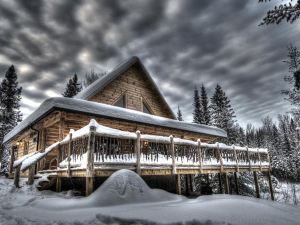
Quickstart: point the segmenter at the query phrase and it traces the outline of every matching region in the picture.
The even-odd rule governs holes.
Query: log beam
[[[225,194],[229,194],[229,187],[228,174],[226,173],[224,173],[224,180]]]
[[[87,155],[86,175],[86,196],[90,195],[93,191],[94,187],[94,160],[95,142],[95,135],[96,127],[91,125],[90,130],[88,142]]]
[[[56,182],[56,192],[61,192],[61,188],[62,182],[61,184],[62,181],[61,180],[62,178],[58,176],[57,175]]]
[[[141,176],[141,165],[140,161],[141,151],[141,135],[140,131],[136,131],[137,136],[136,143],[135,148],[136,146],[136,170],[137,174]]]
[[[220,194],[223,194],[224,193],[223,190],[222,178],[221,173],[218,173],[219,187]]]
[[[29,167],[28,175],[28,179],[27,183],[28,185],[32,185],[34,183],[34,179],[35,173],[36,164],[34,164]]]
[[[254,180],[256,193],[256,197],[259,198],[260,198],[260,190],[258,180],[257,172],[255,171],[253,171]]]
[[[271,172],[269,171],[267,172],[269,187],[270,194],[271,196],[271,200],[274,201],[274,194],[272,185]]]
[[[21,165],[23,164],[19,165],[19,166],[15,168],[14,177],[14,183],[15,187],[20,188],[19,182],[20,180],[20,175]]]
[[[181,195],[181,176],[182,175],[178,174],[176,176],[175,174],[176,188],[176,194]]]
[[[234,176],[235,186],[236,194],[239,195],[239,189],[238,180],[238,176],[237,172],[234,172]]]

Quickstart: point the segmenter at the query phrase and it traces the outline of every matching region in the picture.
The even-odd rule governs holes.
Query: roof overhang
[[[190,132],[214,136],[217,137],[228,137],[225,131],[219,128],[205,125],[185,122],[152,115],[137,111],[100,103],[78,99],[61,97],[54,97],[46,100],[31,114],[4,137],[3,143],[9,142],[10,140],[29,127],[30,127],[51,112],[56,109],[71,111],[103,117],[134,122],[151,125],[175,129]]]

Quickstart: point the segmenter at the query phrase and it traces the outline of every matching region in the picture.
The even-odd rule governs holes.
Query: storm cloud
[[[157,83],[175,112],[180,105],[186,121],[192,121],[192,100],[194,87],[204,84],[211,96],[217,83],[221,85],[230,98],[240,124],[244,125],[249,122],[258,124],[261,118],[269,115],[275,118],[277,114],[286,112],[291,108],[280,93],[286,86],[283,78],[287,71],[286,65],[282,62],[286,57],[286,46],[291,43],[300,46],[300,23],[265,26],[258,26],[261,19],[269,8],[278,1],[261,4],[254,0],[244,1],[218,0],[171,0],[167,1],[155,0],[140,1],[134,0],[119,0],[85,1],[81,0],[59,1],[54,0],[44,1],[3,0],[0,4],[0,77],[3,77],[9,65],[14,64],[17,69],[20,84],[23,88],[22,111],[25,117],[48,97],[59,96],[64,90],[65,84],[72,74],[76,73],[82,76],[92,69],[98,72],[108,71],[125,59],[134,55],[139,56]]]

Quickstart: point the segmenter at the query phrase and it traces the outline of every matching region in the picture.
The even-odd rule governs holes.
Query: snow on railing
[[[269,166],[269,157],[267,149],[233,146],[229,146],[222,143],[213,143],[215,144],[204,143],[199,140],[195,141],[164,136],[152,135],[118,130],[98,124],[93,118],[88,125],[76,131],[72,130],[62,141],[55,143],[42,151],[27,155],[14,162],[14,167],[21,166],[21,170],[24,171],[35,164],[53,150],[58,148],[59,152],[58,159],[59,167],[71,169],[71,167],[86,168],[91,162],[94,166],[116,164],[126,164],[137,165],[137,167],[151,165],[163,165],[172,166],[175,173],[176,167],[183,166],[190,166],[202,168],[206,166],[218,166],[222,168],[225,166],[233,166],[238,169],[241,166],[246,166],[250,168],[253,166]],[[93,149],[89,148],[93,145]]]

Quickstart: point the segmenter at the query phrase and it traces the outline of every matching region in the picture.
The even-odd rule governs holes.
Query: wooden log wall
[[[168,118],[174,118],[171,112],[165,104],[149,80],[145,79],[145,76],[141,73],[144,73],[139,65],[135,65],[129,69],[122,75],[113,81],[108,85],[101,91],[94,96],[89,99],[89,100],[112,105],[118,100],[121,96],[126,95],[126,104],[127,108],[139,111],[142,111],[142,106],[143,100],[152,112],[156,115]]]

